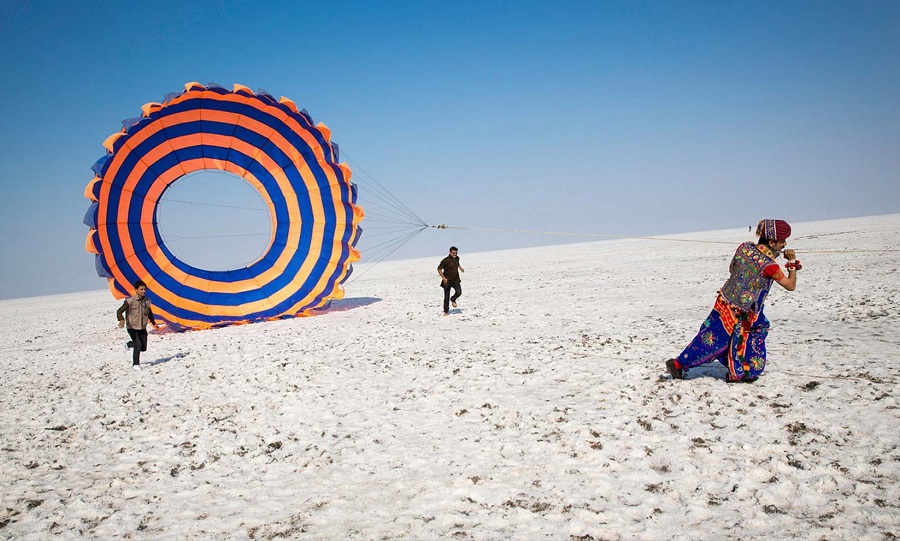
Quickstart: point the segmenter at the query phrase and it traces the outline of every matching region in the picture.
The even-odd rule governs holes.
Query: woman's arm
[[[796,287],[796,281],[797,275],[795,269],[789,269],[787,275],[782,275],[782,278],[775,281],[780,285],[789,291],[794,291]]]
[[[786,275],[783,275],[781,279],[776,280],[777,283],[789,291],[794,291],[796,287],[797,273],[796,269],[793,266],[796,258],[794,250],[784,250],[784,256],[788,261],[789,267]]]

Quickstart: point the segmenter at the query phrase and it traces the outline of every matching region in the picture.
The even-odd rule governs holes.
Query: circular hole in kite
[[[262,257],[268,248],[272,235],[272,226],[270,214],[261,196],[250,183],[231,173],[215,170],[203,170],[183,176],[166,190],[157,208],[158,229],[165,245],[179,260],[195,268],[213,271],[224,271],[247,267]]]

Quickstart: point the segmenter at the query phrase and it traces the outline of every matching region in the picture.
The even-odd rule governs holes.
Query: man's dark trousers
[[[443,310],[445,314],[449,312],[449,302],[455,302],[462,294],[461,284],[459,280],[454,281],[449,281],[442,285],[444,292]],[[451,287],[454,291],[454,294],[451,298],[450,293]]]

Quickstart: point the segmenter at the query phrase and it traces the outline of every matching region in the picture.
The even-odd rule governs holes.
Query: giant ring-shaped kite
[[[330,300],[343,298],[343,284],[360,254],[355,248],[361,233],[362,209],[356,205],[356,186],[350,182],[351,172],[347,164],[339,163],[338,146],[330,141],[330,130],[323,124],[314,125],[311,117],[286,98],[275,100],[271,95],[236,84],[231,91],[217,85],[186,84],[183,92],[168,95],[162,103],[145,104],[142,117],[123,122],[123,129],[103,142],[108,153],[93,165],[94,177],[84,192],[92,202],[84,221],[90,228],[85,248],[96,255],[97,274],[107,278],[111,292],[118,300],[131,295],[134,281],[146,281],[155,316],[176,330],[204,328],[310,314],[314,310],[326,307]],[[165,246],[157,225],[157,207],[165,191],[180,178],[189,173],[208,169],[228,171],[246,180],[258,191],[269,210],[273,231],[267,249],[259,259],[243,268],[225,271],[210,271],[193,267],[180,260]]]

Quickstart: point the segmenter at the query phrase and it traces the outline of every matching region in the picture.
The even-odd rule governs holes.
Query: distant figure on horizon
[[[763,373],[766,363],[765,342],[770,323],[763,313],[764,302],[773,281],[790,291],[795,291],[798,270],[802,267],[793,250],[784,250],[792,227],[784,220],[763,219],[759,222],[756,233],[759,238],[757,243],[745,242],[738,247],[729,266],[730,276],[719,292],[713,309],[696,336],[677,358],[667,360],[665,364],[673,379],[684,379],[688,369],[716,360],[728,369],[727,382],[753,382]],[[786,260],[787,276],[780,268],[776,260],[783,250]]]
[[[451,303],[453,307],[457,306],[457,299],[462,295],[461,282],[459,272],[465,272],[459,261],[457,246],[450,246],[448,255],[438,265],[437,270],[441,278],[441,286],[444,290],[443,313],[444,316],[449,315],[449,309]],[[451,287],[454,291],[454,294],[451,298],[450,293]]]
[[[119,328],[125,327],[131,339],[125,346],[133,350],[132,361],[132,369],[136,371],[141,370],[140,359],[140,353],[147,350],[148,333],[146,329],[148,321],[157,331],[160,327],[155,321],[151,308],[151,302],[146,296],[146,285],[143,281],[139,280],[134,283],[135,293],[132,297],[127,298],[116,313]]]

